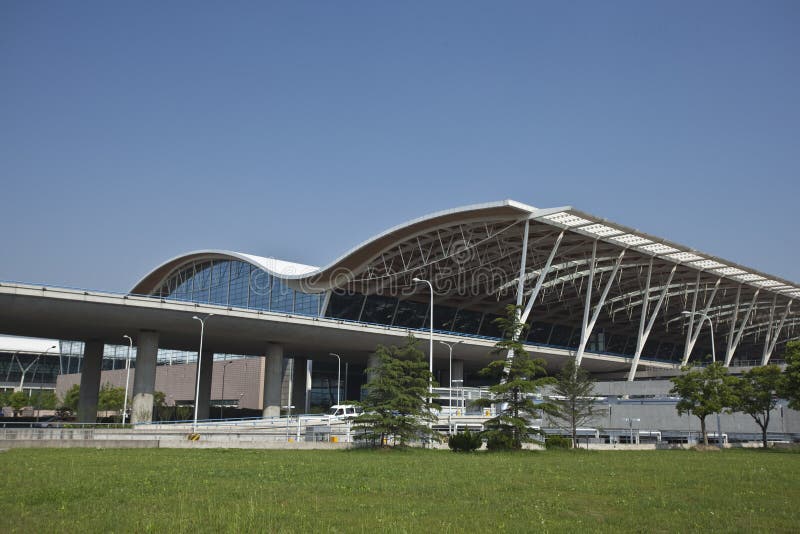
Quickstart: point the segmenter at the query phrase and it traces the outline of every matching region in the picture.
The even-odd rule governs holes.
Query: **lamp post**
[[[414,277],[411,282],[418,283],[424,283],[428,285],[430,292],[430,318],[429,341],[429,404],[432,404],[432,388],[433,366],[433,323],[434,315],[433,311],[434,301],[434,294],[432,284],[430,281]],[[429,421],[428,426],[430,431],[432,429],[432,421]]]
[[[452,412],[452,400],[453,396],[452,391],[453,382],[452,375],[452,363],[453,347],[462,341],[458,341],[454,343],[449,343],[442,341],[438,341],[442,344],[448,347],[449,351],[449,367],[448,392],[450,399],[450,406]]]
[[[126,363],[126,376],[125,391],[123,411],[122,418],[122,423],[124,426],[126,422],[127,408],[127,404],[129,388],[130,368],[130,360],[132,348],[132,339],[129,335],[124,335],[123,338],[127,339],[129,343],[127,354]]]
[[[328,354],[337,358],[338,362],[337,385],[337,405],[341,404],[340,403],[340,396],[341,374],[341,358],[339,354],[333,353]]]
[[[202,355],[204,335],[204,322],[215,314],[208,314],[203,320],[197,316],[193,316],[192,319],[199,321],[201,325],[200,342],[197,363],[196,390],[193,425],[193,433],[196,433],[197,422],[198,418],[199,398],[200,376]]]
[[[714,336],[713,324],[710,318],[706,313],[684,311],[680,314],[689,317],[693,320],[695,315],[701,315],[701,326],[703,321],[707,320],[709,325],[711,340],[712,359],[712,363],[716,363]],[[716,414],[718,444],[720,449],[723,447],[723,442],[721,430],[720,417],[718,411]]]

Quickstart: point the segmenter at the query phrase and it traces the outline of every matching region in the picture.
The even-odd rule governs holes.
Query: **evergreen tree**
[[[489,388],[493,398],[474,401],[476,405],[486,407],[495,404],[497,408],[497,415],[484,423],[483,436],[487,438],[487,447],[494,450],[505,449],[520,449],[523,442],[536,442],[533,436],[541,432],[530,427],[529,420],[537,417],[540,407],[536,406],[532,397],[543,384],[552,383],[552,379],[543,377],[545,371],[543,359],[531,359],[520,339],[526,337],[527,325],[520,322],[520,308],[510,304],[506,309],[507,315],[494,320],[500,328],[504,337],[496,344],[492,353],[503,357],[492,362],[481,371],[482,375],[495,379],[499,382]]]
[[[375,352],[379,362],[378,366],[366,369],[370,379],[367,386],[367,393],[361,404],[365,412],[353,421],[357,439],[368,441],[373,446],[404,445],[413,440],[433,438],[434,434],[428,426],[437,419],[430,401],[429,385],[431,377],[428,367],[428,361],[417,347],[417,342],[413,336],[409,336],[405,344],[400,347],[379,345]]]
[[[586,370],[577,366],[574,358],[570,358],[556,378],[555,384],[552,390],[552,397],[549,402],[547,412],[551,422],[570,431],[572,439],[572,446],[577,447],[577,428],[589,422],[595,415],[594,381]]]

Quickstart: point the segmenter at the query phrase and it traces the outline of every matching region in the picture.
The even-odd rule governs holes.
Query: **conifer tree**
[[[543,359],[532,359],[520,339],[524,339],[527,331],[527,325],[520,322],[520,311],[518,306],[510,305],[506,308],[506,316],[494,320],[503,333],[503,337],[496,345],[492,353],[503,357],[492,362],[481,371],[482,375],[496,379],[497,383],[489,388],[492,395],[492,399],[480,399],[474,403],[479,406],[487,407],[493,404],[497,406],[496,415],[484,424],[483,436],[487,439],[487,448],[494,450],[510,450],[521,449],[523,443],[538,441],[533,437],[540,432],[531,427],[530,420],[536,418],[541,407],[535,404],[533,396],[543,384],[552,383],[552,379],[544,377],[546,373]]]

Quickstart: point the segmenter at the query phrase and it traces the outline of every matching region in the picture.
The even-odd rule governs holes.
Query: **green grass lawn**
[[[0,532],[245,532],[249,531],[342,532],[346,531],[451,532],[511,531],[516,532],[612,531],[619,532],[797,532],[800,528],[800,454],[739,450],[719,452],[671,451],[610,452],[552,451],[509,454],[455,454],[448,451],[326,451],[42,449],[16,449],[0,453]]]

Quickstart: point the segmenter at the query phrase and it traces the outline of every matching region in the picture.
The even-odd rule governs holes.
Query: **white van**
[[[337,404],[330,407],[329,411],[327,413],[328,416],[340,418],[355,418],[363,413],[363,409],[357,406],[348,404],[340,405]]]

